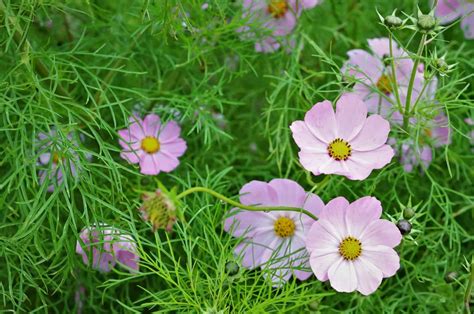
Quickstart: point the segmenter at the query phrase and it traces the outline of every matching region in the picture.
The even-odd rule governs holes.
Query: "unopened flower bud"
[[[411,223],[408,220],[402,219],[398,221],[397,226],[400,231],[402,235],[406,235],[410,233],[412,228],[412,227]]]
[[[457,278],[458,276],[457,272],[451,271],[453,272],[448,272],[445,276],[445,281],[448,283],[454,282]]]
[[[434,30],[437,24],[437,20],[436,19],[433,15],[429,14],[420,14],[418,17],[417,24],[418,28],[422,31],[424,31],[428,32]]]
[[[403,213],[403,217],[408,220],[414,217],[415,213],[414,209],[410,207],[408,207],[404,209]]]
[[[170,195],[165,192],[161,189],[157,189],[155,193],[146,193],[142,196],[143,204],[140,208],[141,213],[144,220],[148,221],[152,224],[154,232],[158,229],[162,228],[169,232],[171,231],[173,226],[177,219],[177,211],[175,203]]]
[[[239,271],[239,266],[236,262],[230,261],[225,264],[225,269],[226,273],[230,276],[235,276]]]
[[[397,28],[403,25],[403,20],[400,18],[394,15],[389,15],[384,18],[384,23],[387,27],[392,28]]]

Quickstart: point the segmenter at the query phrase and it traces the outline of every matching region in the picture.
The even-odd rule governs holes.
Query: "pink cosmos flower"
[[[79,162],[79,157],[75,149],[79,146],[72,133],[69,133],[66,138],[66,142],[58,135],[56,130],[52,129],[47,133],[42,132],[38,134],[38,145],[39,143],[41,153],[38,160],[39,172],[39,178],[41,185],[45,182],[51,182],[47,189],[48,192],[53,192],[55,188],[62,185],[65,179],[65,175],[69,174],[72,176],[69,180],[77,178],[77,173]],[[91,155],[87,153],[86,158],[90,159]]]
[[[244,267],[252,269],[259,267],[266,271],[263,276],[270,277],[274,286],[279,286],[285,283],[293,275],[302,280],[306,280],[312,274],[304,269],[309,268],[307,252],[304,247],[306,234],[314,220],[305,215],[290,211],[255,212],[242,210],[235,208],[230,211],[232,215],[224,221],[224,229],[235,237],[243,237],[245,240],[235,248],[235,254],[243,257],[242,263]],[[324,205],[320,198],[314,194],[305,192],[299,184],[291,180],[285,179],[274,179],[268,183],[259,181],[252,181],[243,186],[240,192],[240,200],[242,204],[257,206],[279,206],[303,208],[318,216]]]
[[[451,132],[448,120],[446,116],[442,111],[429,123],[424,127],[419,135],[418,141],[416,142],[412,139],[406,140],[398,145],[397,146],[396,141],[393,137],[389,140],[389,144],[396,148],[397,155],[398,155],[405,171],[410,173],[417,165],[422,165],[423,169],[427,169],[433,160],[433,148],[437,148],[451,144]]]
[[[386,118],[390,118],[394,122],[402,122],[402,116],[396,105],[395,87],[398,90],[401,103],[405,104],[407,98],[407,94],[410,78],[414,63],[408,56],[406,52],[399,48],[395,42],[392,42],[392,46],[393,56],[395,60],[396,81],[396,86],[393,81],[391,62],[386,61],[390,56],[390,46],[388,38],[376,38],[374,39],[369,39],[368,43],[371,53],[365,51],[360,49],[351,50],[348,52],[349,60],[345,62],[341,70],[342,74],[346,77],[352,77],[357,80],[354,86],[354,92],[358,94],[364,101],[367,105],[369,112],[379,114]],[[430,82],[427,88],[423,92],[424,78],[424,67],[422,64],[417,68],[411,100],[411,104],[415,103],[421,93],[421,99],[428,96],[428,93],[434,94],[437,84],[436,78]]]
[[[474,2],[471,0],[439,0],[435,11],[435,15],[439,18],[442,24],[446,24],[451,22],[460,17],[462,17],[461,26],[464,32],[466,38],[470,39],[474,39]]]
[[[339,197],[329,202],[320,214],[319,219],[311,227],[306,239],[306,246],[310,254],[310,264],[315,275],[321,281],[329,281],[332,287],[339,292],[352,292],[356,290],[365,295],[373,293],[381,284],[382,278],[392,277],[400,267],[399,257],[393,248],[400,243],[402,236],[399,230],[394,223],[380,218],[382,211],[381,203],[375,197],[363,197],[350,204],[345,198]]]
[[[471,145],[474,145],[474,130],[471,130],[468,134],[468,135],[470,142]],[[465,122],[468,126],[473,126],[474,124],[474,120],[470,118],[467,118],[464,120]]]
[[[271,31],[271,35],[259,41],[254,45],[257,52],[273,52],[280,48],[282,43],[290,43],[285,40],[280,40],[282,36],[287,35],[292,32],[296,25],[298,17],[300,16],[303,9],[310,9],[321,2],[318,0],[243,0],[243,18],[248,19],[249,23],[260,23],[265,28]],[[250,26],[244,26],[238,30],[238,32],[247,33],[245,37],[255,37],[254,33],[250,32]]]
[[[78,240],[76,244],[76,252],[82,257],[84,264],[89,265],[103,272],[109,272],[115,266],[117,262],[128,268],[131,272],[139,270],[139,258],[136,244],[133,238],[129,235],[124,234],[119,230],[113,227],[103,223],[82,229],[80,235],[80,241]],[[90,262],[89,258],[93,260]]]
[[[327,100],[316,104],[306,113],[304,121],[296,121],[290,126],[295,141],[300,148],[299,159],[303,167],[315,175],[324,174],[336,174],[343,175],[352,180],[362,180],[368,177],[373,169],[380,169],[389,163],[394,155],[394,151],[390,146],[385,144],[390,130],[389,123],[379,115],[372,115],[367,118],[367,107],[357,94],[351,93],[346,93],[338,100],[335,113],[331,103]]]
[[[128,128],[118,131],[120,138],[119,142],[124,150],[121,154],[122,158],[133,164],[139,164],[141,173],[147,175],[155,175],[162,171],[169,172],[175,169],[179,164],[178,157],[182,156],[187,148],[186,142],[180,137],[180,126],[174,121],[170,121],[164,124],[161,123],[160,117],[154,114],[149,114],[142,120],[135,116],[129,118],[130,124]]]

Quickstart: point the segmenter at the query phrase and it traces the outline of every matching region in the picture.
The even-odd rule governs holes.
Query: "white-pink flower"
[[[315,175],[324,174],[334,174],[343,175],[352,180],[362,180],[368,177],[373,170],[382,168],[390,162],[394,154],[393,148],[386,144],[390,128],[389,123],[379,115],[372,115],[367,118],[367,108],[363,101],[355,93],[346,93],[338,100],[335,113],[331,103],[327,100],[316,104],[307,112],[303,121],[296,121],[290,126],[295,141],[300,148],[299,159],[303,167]]]
[[[297,24],[297,20],[303,9],[310,9],[321,2],[317,0],[243,0],[243,18],[248,19],[248,23],[256,23],[261,24],[263,28],[271,31],[271,35],[260,40],[254,45],[257,52],[271,52],[275,51],[280,47],[282,43],[286,45],[291,42],[282,37],[291,33]],[[253,32],[248,32],[252,29],[248,25],[237,30],[247,35],[243,37],[256,37]]]
[[[399,257],[393,248],[400,243],[402,236],[399,230],[394,223],[380,218],[382,211],[381,203],[375,197],[363,197],[350,204],[345,198],[339,197],[329,202],[320,214],[319,219],[312,226],[307,236],[306,246],[310,254],[310,263],[313,271],[318,279],[322,281],[329,281],[332,287],[338,292],[352,292],[356,290],[365,295],[373,293],[379,286],[384,278],[393,276],[400,267]]]
[[[186,142],[180,137],[181,127],[174,121],[170,121],[162,125],[159,115],[153,114],[148,114],[143,120],[135,116],[129,118],[130,124],[128,128],[118,131],[120,138],[119,142],[123,149],[121,157],[133,164],[139,163],[141,173],[148,175],[156,175],[162,171],[169,172],[175,169],[179,164],[178,157],[182,156],[187,148]]]
[[[301,280],[305,280],[311,275],[309,271],[308,256],[305,247],[305,237],[314,220],[306,215],[290,211],[254,212],[234,208],[231,212],[231,216],[225,220],[224,229],[235,237],[243,237],[244,241],[235,248],[235,254],[241,257],[243,266],[252,269],[259,267],[265,270],[264,276],[270,277],[274,286],[279,286],[289,280],[292,274]],[[299,184],[291,180],[285,179],[274,179],[268,183],[259,181],[252,181],[243,186],[240,192],[240,200],[242,204],[254,206],[278,206],[302,208],[307,210],[317,216],[324,206],[320,198],[314,194],[305,192]]]
[[[76,251],[82,258],[85,265],[90,265],[94,268],[103,272],[108,272],[118,263],[126,267],[131,271],[138,271],[139,267],[139,258],[135,241],[130,235],[122,233],[119,229],[115,228],[104,223],[100,223],[83,229],[80,234],[80,241],[78,240],[76,244]]]
[[[435,15],[441,20],[441,23],[446,24],[451,22],[458,18],[462,17],[461,23],[461,27],[463,30],[466,38],[470,39],[474,39],[474,2],[471,0],[439,0],[435,11]]]
[[[394,83],[390,58],[390,42],[388,38],[375,38],[367,40],[370,52],[359,49],[355,49],[348,52],[349,60],[345,62],[341,70],[342,74],[346,77],[352,77],[356,79],[354,87],[354,92],[362,98],[368,107],[369,113],[376,113],[395,122],[402,122],[402,114],[398,111],[396,92],[397,88],[402,107],[406,102],[411,73],[414,66],[414,62],[403,49],[399,48],[396,42],[392,41],[392,51],[394,60],[396,81]],[[434,78],[423,91],[423,85],[425,84],[424,73],[424,66],[421,64],[415,73],[415,79],[413,85],[413,91],[411,95],[411,104],[413,105],[418,99],[422,100],[435,95],[438,79]]]

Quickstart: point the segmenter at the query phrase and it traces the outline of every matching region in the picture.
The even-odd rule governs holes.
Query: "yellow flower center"
[[[392,85],[391,82],[391,78],[387,75],[383,74],[379,79],[377,83],[376,84],[377,89],[381,92],[387,95],[391,94],[393,91]]]
[[[342,241],[339,246],[339,252],[342,257],[347,260],[354,260],[360,256],[362,252],[362,246],[361,242],[357,239],[353,237],[349,236],[350,237],[347,237],[343,240]]]
[[[352,149],[349,143],[339,138],[337,138],[331,142],[328,146],[327,149],[330,156],[331,157],[337,161],[346,160],[351,156]]]
[[[54,152],[52,155],[52,160],[54,164],[58,164],[59,162],[62,158],[60,156],[57,152]]]
[[[288,10],[288,4],[286,0],[271,0],[268,6],[268,11],[273,17],[277,19],[283,17],[286,13]]]
[[[160,148],[160,144],[157,138],[156,137],[148,136],[144,138],[141,143],[141,148],[147,153],[152,154],[157,152]]]
[[[275,222],[274,226],[274,230],[275,232],[278,236],[283,238],[293,236],[295,231],[296,226],[293,220],[289,218],[283,216],[278,218]]]

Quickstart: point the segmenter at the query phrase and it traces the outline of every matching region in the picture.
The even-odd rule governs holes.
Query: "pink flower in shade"
[[[381,203],[375,197],[363,197],[350,204],[344,197],[338,197],[327,204],[321,213],[318,220],[311,227],[306,239],[306,246],[310,254],[310,265],[317,278],[322,281],[329,281],[332,287],[339,292],[352,292],[356,290],[366,296],[374,292],[381,285],[382,278],[392,277],[400,267],[399,257],[393,248],[400,243],[402,236],[399,230],[394,223],[380,218],[382,211]]]
[[[69,133],[65,139],[58,134],[56,130],[52,129],[47,133],[42,132],[38,134],[38,138],[39,150],[42,152],[39,157],[37,164],[39,168],[39,179],[41,184],[51,182],[47,189],[48,192],[53,192],[55,188],[62,185],[65,180],[66,175],[72,175],[69,180],[77,178],[79,165],[79,157],[75,149],[78,148],[78,144],[72,133]],[[91,154],[86,154],[87,159],[91,158]]]
[[[451,144],[451,132],[446,115],[441,111],[434,119],[423,128],[419,135],[418,141],[414,141],[413,139],[408,139],[397,145],[397,141],[393,138],[389,139],[389,144],[395,147],[396,153],[400,157],[400,162],[406,172],[411,172],[416,166],[421,165],[423,169],[427,169],[433,160],[433,148],[437,148]]]
[[[82,256],[84,264],[89,265],[103,272],[109,272],[115,266],[117,262],[132,271],[138,271],[139,267],[139,258],[136,244],[133,238],[129,235],[123,234],[120,230],[103,223],[82,229],[80,236],[80,242],[78,239],[76,246],[76,252]]]
[[[439,0],[435,11],[435,15],[439,18],[442,24],[446,24],[451,22],[460,17],[462,17],[461,26],[464,32],[466,38],[470,39],[474,39],[474,2],[471,0]]]
[[[324,174],[336,174],[343,175],[352,180],[362,180],[368,177],[373,169],[380,169],[389,163],[394,154],[393,148],[386,144],[390,127],[388,122],[379,115],[372,115],[367,118],[367,107],[357,94],[352,93],[342,94],[337,104],[335,113],[330,101],[324,101],[316,104],[306,113],[304,121],[296,121],[290,126],[295,141],[300,148],[299,159],[303,167],[315,175]]]
[[[474,145],[474,129],[473,131],[471,127],[471,130],[468,134],[468,135],[470,142],[471,145]],[[474,120],[470,118],[467,118],[463,121],[469,126],[473,126],[474,124]]]
[[[131,163],[140,165],[140,173],[147,175],[155,175],[162,171],[169,172],[175,169],[179,164],[178,157],[182,156],[187,148],[186,142],[180,137],[180,126],[174,121],[170,121],[164,124],[161,123],[160,117],[154,114],[149,114],[142,120],[135,116],[129,118],[130,124],[128,128],[118,131],[120,138],[119,142],[123,149],[121,157]]]
[[[318,0],[243,0],[243,18],[248,19],[249,23],[261,23],[262,27],[271,31],[271,35],[259,40],[255,45],[256,52],[262,52],[266,53],[275,51],[280,48],[281,44],[291,44],[286,40],[282,40],[278,39],[291,33],[297,24],[297,20],[303,9],[310,9],[321,2]],[[239,32],[246,33],[244,37],[255,37],[254,33],[250,32],[250,26],[245,26],[237,30]]]
[[[244,241],[235,248],[235,254],[243,258],[242,263],[244,267],[252,269],[259,267],[265,271],[264,276],[271,279],[274,286],[279,286],[285,283],[293,275],[302,280],[306,280],[312,274],[304,269],[309,269],[307,252],[304,247],[306,234],[314,220],[305,215],[290,211],[255,212],[242,210],[235,208],[230,211],[232,215],[224,221],[224,229],[235,237],[243,237]],[[257,206],[279,206],[303,208],[317,216],[324,206],[320,198],[314,194],[305,192],[301,186],[292,180],[284,179],[274,179],[268,183],[259,181],[252,181],[243,186],[240,192],[240,200],[242,204]]]
[[[407,94],[410,78],[414,63],[408,56],[406,52],[399,48],[395,42],[392,42],[392,50],[395,61],[396,87],[393,81],[391,62],[386,61],[390,56],[390,46],[388,38],[377,38],[367,40],[371,52],[359,49],[351,50],[348,52],[349,60],[345,62],[341,70],[342,74],[346,77],[352,77],[357,79],[353,89],[365,102],[370,113],[377,113],[398,123],[402,122],[402,116],[397,107],[395,89],[397,87],[401,103],[406,104]],[[433,95],[437,85],[437,80],[433,79],[429,84],[427,88],[423,91],[424,79],[424,66],[421,64],[418,68],[416,73],[411,100],[411,104],[415,103],[419,97],[422,99],[428,97],[431,92]]]

